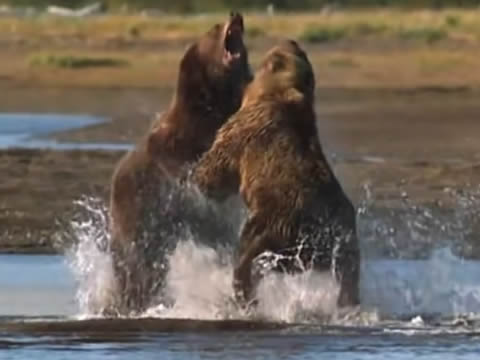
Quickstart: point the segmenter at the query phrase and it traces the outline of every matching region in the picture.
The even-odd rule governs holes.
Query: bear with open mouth
[[[167,111],[154,121],[150,129],[133,150],[127,153],[118,164],[112,178],[110,203],[111,237],[110,250],[112,254],[115,280],[115,291],[104,312],[111,315],[127,314],[144,310],[162,286],[166,271],[164,257],[169,242],[165,237],[177,235],[171,227],[180,220],[181,210],[169,207],[170,190],[176,179],[185,172],[187,164],[195,161],[211,146],[217,131],[231,115],[238,110],[246,86],[252,78],[247,53],[243,40],[244,26],[243,17],[238,13],[231,13],[229,19],[223,24],[216,24],[187,49],[181,61],[175,93]]]

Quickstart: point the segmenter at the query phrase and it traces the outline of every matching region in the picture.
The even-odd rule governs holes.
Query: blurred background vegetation
[[[11,5],[12,9],[0,10],[0,42],[3,46],[0,61],[0,77],[19,84],[33,84],[104,87],[120,86],[139,87],[153,87],[174,82],[178,63],[187,45],[213,25],[224,21],[228,9],[238,9],[246,12],[246,39],[253,67],[258,63],[266,50],[280,38],[287,36],[300,41],[305,46],[314,65],[322,75],[319,81],[320,86],[411,88],[423,86],[461,88],[474,86],[480,88],[480,73],[477,68],[480,55],[480,0],[36,0],[0,0],[0,5]],[[99,1],[110,11],[104,16],[55,16],[45,10],[48,5],[64,6],[76,9]],[[35,6],[40,11],[34,11],[12,8]],[[275,17],[267,9],[271,3],[275,9]]]
[[[302,10],[319,9],[329,6],[337,6],[345,8],[382,7],[391,6],[403,8],[433,8],[456,7],[475,7],[480,5],[480,0],[173,0],[103,0],[102,3],[110,10],[115,10],[125,8],[132,10],[138,10],[146,8],[152,8],[170,12],[183,12],[188,13],[202,11],[222,11],[228,9],[240,9],[245,10],[250,9],[254,10],[261,9],[265,9],[270,3],[278,10]],[[96,0],[0,0],[0,4],[15,6],[31,6],[40,8],[49,5],[65,6],[74,8],[86,5]]]

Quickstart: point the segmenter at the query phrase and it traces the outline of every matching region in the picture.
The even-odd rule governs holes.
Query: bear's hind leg
[[[252,281],[252,264],[254,259],[260,254],[268,248],[270,236],[268,227],[264,222],[262,216],[254,215],[249,217],[244,226],[240,238],[240,248],[238,254],[238,261],[235,267],[233,277],[234,275],[233,284],[236,299],[240,304],[245,305],[253,299],[254,285]]]
[[[359,289],[360,261],[360,256],[358,246],[345,246],[344,250],[341,245],[337,254],[336,254],[334,271],[337,280],[340,286],[340,292],[337,301],[337,306],[342,307],[355,306],[360,304]],[[352,241],[357,239],[349,239]]]

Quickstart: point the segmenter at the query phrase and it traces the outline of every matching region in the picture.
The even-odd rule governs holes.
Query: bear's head
[[[312,66],[304,50],[294,40],[284,40],[269,51],[263,59],[259,68],[255,75],[254,79],[247,89],[243,104],[253,100],[264,100],[268,99],[277,100],[288,103],[300,103],[313,104],[315,84],[315,79]]]
[[[187,105],[191,103],[198,107],[204,104],[208,106],[215,105],[226,110],[228,116],[237,110],[240,105],[244,89],[252,78],[248,60],[248,54],[243,41],[244,27],[242,14],[232,12],[228,20],[223,24],[216,24],[197,41],[188,48],[180,64],[179,75],[177,86],[177,96],[184,98]]]
[[[248,54],[243,41],[244,27],[243,16],[238,13],[231,13],[227,21],[223,24],[217,24],[199,38],[196,42],[189,46],[180,63],[176,91],[169,110],[154,123],[149,133],[147,143],[147,151],[152,154],[159,154],[165,151],[190,160],[207,150],[214,138],[216,132],[230,116],[237,111],[241,104],[245,88],[251,80],[252,76],[248,62]]]

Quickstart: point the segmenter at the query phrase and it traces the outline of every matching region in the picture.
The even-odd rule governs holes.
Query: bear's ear
[[[303,95],[300,91],[293,87],[291,87],[284,92],[283,97],[286,102],[291,103],[300,103],[304,101],[304,93]]]

